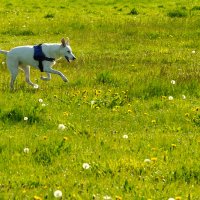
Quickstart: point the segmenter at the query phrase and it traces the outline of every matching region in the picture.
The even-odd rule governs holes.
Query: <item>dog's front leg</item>
[[[64,82],[68,82],[68,79],[64,76],[65,75],[60,72],[60,71],[52,69],[53,68],[48,67],[44,67],[44,72],[53,74],[57,74],[58,75],[62,77],[60,78],[62,78]]]
[[[47,73],[47,77],[41,76],[41,79],[47,81],[51,80],[51,74],[47,72],[46,75]]]

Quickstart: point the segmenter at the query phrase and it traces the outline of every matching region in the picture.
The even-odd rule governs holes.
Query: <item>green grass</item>
[[[2,0],[0,10],[0,49],[8,50],[18,45],[35,44],[46,42],[59,42],[62,37],[69,37],[72,48],[77,60],[69,65],[64,59],[58,61],[55,67],[67,75],[70,82],[65,84],[60,77],[53,75],[50,82],[40,81],[40,72],[32,68],[31,79],[41,87],[37,91],[26,84],[22,72],[18,76],[14,92],[10,92],[9,87],[10,76],[5,63],[5,57],[0,54],[0,199],[54,199],[54,191],[61,190],[63,194],[63,199],[105,199],[109,199],[160,200],[169,198],[195,200],[199,200],[200,170],[199,156],[200,146],[200,110],[199,99],[200,95],[199,86],[200,75],[199,66],[199,37],[200,33],[199,18],[200,3],[196,1],[149,1],[145,0],[125,1],[112,0],[106,1],[74,1],[48,0],[43,2],[34,0],[14,1]],[[84,169],[82,163],[89,163],[90,169]],[[59,130],[58,124],[64,124],[65,130]],[[144,162],[145,158],[152,162]],[[170,83],[175,79],[175,84]],[[30,149],[27,153],[25,148]]]

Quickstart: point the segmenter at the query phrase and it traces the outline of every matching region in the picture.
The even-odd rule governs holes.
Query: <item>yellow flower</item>
[[[43,136],[43,139],[46,140],[49,138],[47,136]]]
[[[68,137],[63,137],[63,140],[66,141],[68,140]]]
[[[68,116],[70,114],[68,112],[64,112],[63,114],[64,116]]]
[[[122,197],[118,196],[116,196],[116,200],[122,200]]]
[[[155,123],[156,123],[156,120],[153,120],[150,122]]]
[[[42,200],[42,198],[38,196],[34,196],[34,200]]]
[[[181,200],[181,197],[175,197],[175,200]]]
[[[128,113],[132,113],[132,109],[131,111],[129,108]]]
[[[156,157],[153,157],[152,156],[151,161],[156,162],[157,160],[157,158]]]
[[[95,95],[100,95],[101,94],[101,90],[95,90]]]
[[[189,113],[185,113],[185,116],[188,117],[189,117]]]
[[[171,144],[172,148],[176,148],[176,144],[172,144],[172,146]]]

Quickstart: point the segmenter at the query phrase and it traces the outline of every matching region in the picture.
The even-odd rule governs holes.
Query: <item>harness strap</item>
[[[42,61],[48,61],[52,62],[56,60],[53,58],[45,57],[47,56],[43,53],[42,48],[42,44],[38,44],[40,45],[35,45],[34,48],[34,54],[33,58],[39,62],[39,65],[38,66],[41,72],[43,72],[43,65]]]

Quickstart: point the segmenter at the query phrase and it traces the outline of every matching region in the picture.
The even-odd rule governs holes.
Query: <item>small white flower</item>
[[[43,102],[42,107],[45,107],[47,105],[44,103]]]
[[[2,62],[2,65],[5,65],[5,62]]]
[[[90,105],[94,105],[95,103],[95,101],[93,99],[90,103],[92,104]]]
[[[102,198],[105,200],[111,200],[113,199],[109,196],[107,195]]]
[[[167,98],[171,101],[174,99],[173,96],[170,96]]]
[[[85,169],[89,169],[90,167],[91,166],[87,163],[83,163],[82,167]]]
[[[190,53],[195,54],[197,52],[194,50]]]
[[[59,124],[58,127],[59,130],[64,130],[66,128],[64,124]]]
[[[38,101],[40,102],[38,103],[43,103],[43,99],[40,98]]]
[[[125,139],[128,139],[128,135],[123,135],[124,140]]]
[[[182,95],[182,99],[185,100],[186,98],[186,96],[184,95]]]
[[[149,159],[145,159],[144,162],[146,163],[150,163],[152,161]]]
[[[172,85],[176,84],[176,81],[175,80],[171,80],[171,84],[174,84]]]
[[[36,84],[35,83],[33,87],[35,88],[33,89],[38,89],[40,87]]]
[[[174,198],[170,198],[167,200],[176,200]]]
[[[27,121],[28,119],[28,117],[24,117],[24,121]]]
[[[23,149],[24,153],[29,153],[29,148],[25,147],[27,148],[24,148],[24,151]]]
[[[54,197],[57,198],[61,198],[62,196],[62,192],[60,190],[56,190],[54,193]]]

